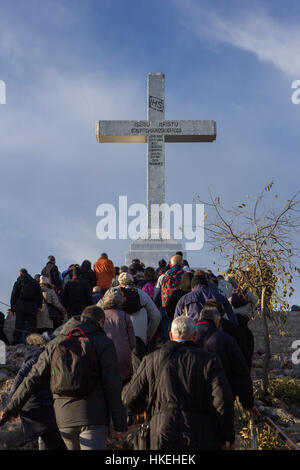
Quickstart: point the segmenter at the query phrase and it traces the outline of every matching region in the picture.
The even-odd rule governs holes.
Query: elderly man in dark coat
[[[123,389],[122,398],[125,405],[131,410],[137,413],[145,411],[148,392],[150,400],[154,393],[156,380],[161,364],[167,357],[167,361],[160,373],[160,379],[156,390],[153,406],[150,412],[150,450],[171,450],[186,449],[217,450],[223,447],[230,448],[234,442],[233,415],[233,396],[222,366],[219,360],[216,356],[201,349],[194,342],[197,335],[195,322],[190,318],[182,316],[173,321],[170,334],[171,341],[165,344],[158,350],[145,357],[128,385]]]

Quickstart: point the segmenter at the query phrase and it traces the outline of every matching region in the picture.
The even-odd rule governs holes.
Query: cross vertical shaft
[[[160,212],[158,220],[151,216],[151,208],[153,204],[161,204],[165,203],[165,149],[164,134],[153,133],[148,135],[147,170],[147,197],[148,219],[148,235],[151,228],[161,231],[163,222],[163,216]],[[163,73],[150,73],[148,76],[148,101],[147,105],[148,117],[148,121],[151,127],[158,127],[160,122],[164,121],[165,117],[165,78]]]

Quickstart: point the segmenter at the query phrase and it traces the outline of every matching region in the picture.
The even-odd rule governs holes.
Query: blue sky
[[[44,3],[37,0],[0,0],[0,79],[5,81],[7,88],[7,105],[0,105],[0,152],[1,158],[0,205],[0,300],[7,301],[19,267],[25,267],[33,274],[40,272],[49,254],[55,254],[60,269],[86,258],[94,261],[102,251],[107,251],[117,266],[124,263],[124,255],[131,241],[101,241],[96,238],[96,207],[103,202],[117,205],[119,195],[127,195],[129,203],[146,203],[146,144],[97,144],[95,137],[95,121],[101,119],[146,119],[146,76],[150,72],[164,72],[166,77],[166,119],[214,119],[217,123],[218,139],[212,144],[167,144],[166,149],[166,182],[167,202],[191,203],[197,194],[207,200],[208,187],[229,205],[240,201],[247,193],[255,195],[271,180],[275,181],[279,202],[283,202],[299,189],[300,106],[291,103],[291,82],[300,78],[300,3],[296,0],[276,0],[264,1],[116,0],[48,0]],[[188,253],[191,265],[212,267],[213,259],[205,245],[202,251]],[[296,294],[292,301],[300,305],[300,294]]]

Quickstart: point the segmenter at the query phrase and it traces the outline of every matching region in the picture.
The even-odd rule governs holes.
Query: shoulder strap
[[[155,382],[153,393],[146,410],[146,418],[145,422],[148,422],[150,419],[149,415],[152,407],[153,406],[161,376],[163,370],[174,353],[181,345],[183,343],[178,343],[173,347],[171,352],[165,356],[160,365]]]
[[[78,331],[80,332],[82,336],[81,337],[87,338],[87,337],[83,331],[78,327],[75,327],[69,332],[68,337],[69,338],[73,337],[73,333],[74,331]]]
[[[53,304],[47,301],[45,296],[43,296],[43,299],[46,304],[46,305],[50,305],[53,306]]]

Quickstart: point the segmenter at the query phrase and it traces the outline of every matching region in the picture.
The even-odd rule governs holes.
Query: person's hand
[[[1,418],[1,420],[5,420],[7,421],[12,422],[17,418],[15,418],[11,416],[7,416],[7,414],[3,411],[2,411],[0,416]]]
[[[226,441],[224,445],[222,446],[222,450],[234,450],[235,446],[234,448],[234,443],[231,444],[229,441]]]
[[[122,438],[124,436],[125,432],[124,431],[122,432],[115,432],[115,438],[118,440]]]
[[[260,413],[257,407],[255,406],[251,407],[253,408],[247,409],[245,411],[254,416],[256,416],[260,415]]]

